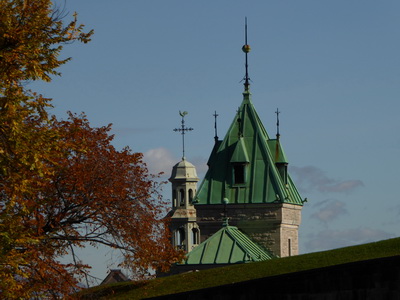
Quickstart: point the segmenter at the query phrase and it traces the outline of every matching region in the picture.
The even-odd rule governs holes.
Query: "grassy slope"
[[[183,274],[150,280],[145,282],[128,282],[92,288],[85,291],[80,295],[87,299],[99,299],[104,296],[107,299],[139,299],[199,289],[276,275],[352,262],[390,256],[400,255],[400,238],[397,238],[378,242],[321,252],[313,253],[290,257],[271,260],[257,263],[241,264],[226,267]]]

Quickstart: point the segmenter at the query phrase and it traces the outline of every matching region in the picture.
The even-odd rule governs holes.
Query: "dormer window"
[[[233,184],[236,185],[242,185],[246,183],[246,173],[245,175],[246,164],[242,163],[237,163],[233,164]]]
[[[234,150],[231,157],[230,162],[232,164],[233,172],[233,185],[244,185],[246,182],[246,167],[249,163],[249,158],[248,158],[246,146],[243,138],[240,138],[236,144],[234,146]]]
[[[288,164],[286,163],[276,163],[276,166],[283,182],[285,184],[289,183],[288,182]]]

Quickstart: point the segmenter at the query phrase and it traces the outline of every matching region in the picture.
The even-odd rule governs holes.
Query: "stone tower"
[[[209,168],[197,192],[196,189],[197,177],[194,166],[184,159],[174,166],[170,180],[172,184],[173,196],[172,226],[174,235],[174,245],[182,248],[189,252],[197,244],[206,240],[220,230],[224,214],[228,215],[230,224],[236,227],[245,234],[253,241],[267,249],[277,256],[284,257],[298,254],[298,232],[301,221],[301,213],[303,201],[288,172],[288,160],[282,148],[279,131],[279,113],[277,109],[277,131],[276,138],[270,138],[256,111],[251,98],[248,68],[248,54],[251,48],[247,43],[247,23],[245,45],[241,48],[245,54],[245,70],[243,100],[224,139],[220,140],[215,133],[215,143],[207,164]],[[189,129],[185,128],[182,114],[182,129],[175,129],[183,133]],[[201,229],[200,242],[197,237],[200,233]]]
[[[248,54],[251,48],[247,43],[247,23],[246,25],[246,41],[242,49],[246,57],[243,99],[231,125],[223,140],[215,139],[215,144],[207,164],[209,168],[200,186],[195,199],[195,205],[197,212],[197,222],[201,230],[201,240],[203,241],[220,229],[224,209],[223,199],[226,198],[230,201],[226,208],[231,224],[237,227],[257,243],[272,251],[277,256],[284,257],[298,254],[298,231],[301,220],[301,212],[303,201],[288,172],[288,161],[281,145],[279,131],[279,118],[277,122],[278,128],[276,138],[270,138],[259,117],[252,103],[248,70]]]
[[[172,234],[172,242],[174,246],[187,252],[189,252],[200,243],[200,229],[196,222],[196,210],[193,204],[194,197],[197,191],[197,183],[199,180],[195,167],[183,157],[182,160],[173,167],[171,176],[169,179],[172,185],[172,210],[170,213],[171,220],[170,227]]]
[[[252,103],[249,90],[244,90],[242,103],[224,139],[216,141],[208,162],[208,170],[200,186],[195,199],[195,205],[197,212],[197,221],[201,230],[201,240],[204,240],[220,229],[224,206],[223,199],[227,198],[229,202],[226,208],[231,224],[239,228],[254,241],[281,257],[289,256],[298,254],[298,231],[301,220],[301,211],[303,202],[287,170],[288,161],[283,151],[279,138],[270,139]]]

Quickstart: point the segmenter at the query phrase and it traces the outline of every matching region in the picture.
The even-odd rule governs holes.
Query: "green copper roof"
[[[230,161],[232,163],[250,163],[247,152],[246,147],[242,138],[239,138],[239,139],[234,148],[234,151],[232,157]]]
[[[270,139],[252,103],[249,91],[244,91],[242,103],[223,141],[217,141],[208,161],[209,168],[200,186],[196,197],[198,201],[196,205],[209,204],[221,204],[223,198],[228,198],[230,203],[288,203],[302,205],[302,200],[286,169],[288,161],[281,146],[280,140]]]
[[[228,264],[252,262],[267,260],[276,257],[271,254],[253,242],[236,227],[226,225],[208,239],[195,248],[188,254],[186,259],[182,264],[188,265],[207,264]]]
[[[288,161],[284,152],[280,144],[280,141],[276,139],[271,139],[267,141],[269,147],[273,158],[275,163],[288,163]]]

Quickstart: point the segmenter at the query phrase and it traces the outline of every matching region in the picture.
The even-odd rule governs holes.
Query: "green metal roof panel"
[[[233,239],[229,236],[224,234],[222,234],[219,243],[220,247],[218,252],[216,255],[214,263],[216,264],[220,264],[231,263],[231,250],[235,248],[235,243]]]
[[[276,139],[270,139],[250,99],[250,94],[245,92],[243,101],[223,141],[216,143],[209,160],[209,168],[197,192],[197,205],[208,204],[221,204],[223,199],[227,197],[230,203],[272,203],[277,201],[299,205],[302,205],[302,200],[290,176],[285,184],[275,164],[276,162],[287,163],[287,159],[281,146]],[[234,165],[239,162],[245,162],[243,169],[245,181],[240,183],[235,182]]]
[[[230,161],[232,163],[248,163],[250,162],[248,156],[245,144],[243,138],[240,138],[238,142],[236,143],[232,157]]]
[[[243,233],[236,227],[232,226],[225,226],[205,241],[188,253],[187,257],[183,264],[189,265],[198,264],[229,264],[251,262],[266,260],[276,257],[253,242]]]
[[[235,247],[232,249],[231,256],[230,260],[233,261],[238,262],[243,261],[247,261],[246,258],[246,253],[242,251],[243,250],[239,247]]]
[[[216,154],[219,147],[221,143],[221,141],[216,141],[215,143],[212,151],[208,161],[207,164],[209,166],[213,164],[216,158]]]
[[[220,250],[220,239],[212,239],[211,241],[204,246],[206,246],[202,252],[202,256],[200,261],[199,262],[199,263],[204,264],[214,264],[216,259],[216,256]]]
[[[275,162],[280,163],[288,163],[288,161],[284,152],[281,146],[281,143],[276,139],[272,139],[267,141],[270,150],[273,156]]]

